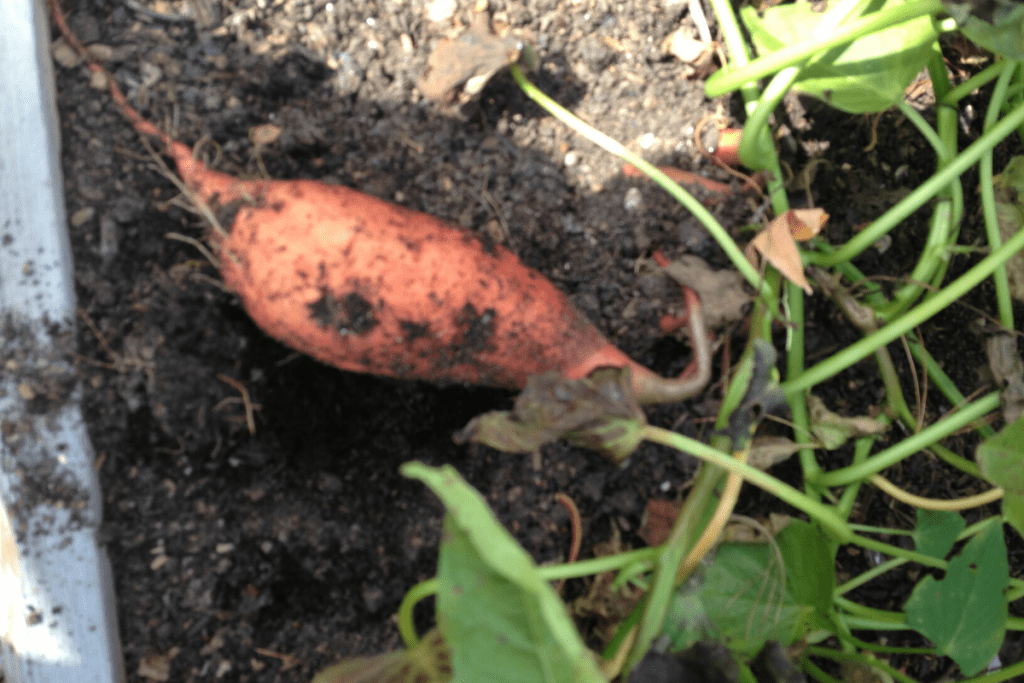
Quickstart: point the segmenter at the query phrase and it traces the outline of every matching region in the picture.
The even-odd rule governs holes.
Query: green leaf
[[[753,657],[769,639],[787,646],[803,636],[810,623],[815,608],[797,602],[788,586],[783,584],[777,552],[765,544],[735,544],[725,543],[718,548],[714,563],[705,573],[701,586],[678,591],[666,617],[664,633],[670,638],[672,651],[681,651],[701,639],[717,639],[743,658]]]
[[[977,448],[976,459],[984,477],[1004,491],[1002,502],[1002,512],[1005,519],[1020,533],[1024,534],[1024,416],[1005,427],[997,434],[987,439]]]
[[[917,552],[940,559],[944,558],[952,548],[959,534],[964,530],[966,523],[962,516],[957,512],[924,510],[919,508],[917,512],[917,523],[912,536]]]
[[[974,43],[998,55],[1014,60],[1024,60],[1024,4],[1011,0],[996,0],[990,3],[954,2],[947,0],[945,4],[950,14],[957,22],[961,31]],[[978,11],[971,12],[972,4],[978,5]]]
[[[881,112],[902,100],[905,89],[931,58],[937,35],[932,17],[924,16],[867,35],[852,42],[813,56],[804,64],[793,87],[796,91],[818,97],[833,106],[850,113]],[[760,55],[765,55],[805,39],[819,24],[823,14],[815,10],[815,3],[794,3],[768,8],[761,17],[752,6],[741,8],[741,16]],[[905,0],[875,0],[866,4],[861,12],[850,17],[857,18],[895,5],[904,4]]]
[[[422,481],[443,501],[447,509],[439,560],[437,606],[439,626],[451,650],[454,683],[485,681],[512,683],[605,683],[589,650],[585,647],[561,600],[540,576],[534,562],[496,519],[481,495],[464,481],[451,465],[435,468],[416,462],[403,464],[401,474]]]
[[[984,668],[998,652],[1005,635],[1008,606],[1004,592],[1008,582],[1008,562],[1001,524],[990,524],[964,547],[960,554],[949,562],[945,577],[940,581],[929,575],[917,584],[905,606],[908,624],[935,643],[939,651],[953,659],[965,675],[972,676]]]
[[[787,585],[794,600],[799,604],[812,606],[821,618],[825,618],[831,608],[833,590],[835,586],[834,556],[832,545],[818,527],[805,521],[794,519],[775,537],[785,563]]]

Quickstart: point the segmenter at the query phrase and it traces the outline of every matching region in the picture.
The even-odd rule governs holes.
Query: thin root
[[[180,233],[174,232],[165,233],[164,237],[168,239],[184,242],[196,248],[215,268],[219,269],[220,265],[218,260],[203,243],[196,239]]]
[[[157,164],[161,174],[171,181],[207,221],[220,238],[227,239],[229,235],[206,203],[195,199],[195,195],[176,174],[172,172],[164,161],[155,151],[145,138],[141,138],[142,143],[150,153]]]
[[[569,563],[575,562],[578,558],[582,541],[582,522],[580,514],[576,505],[572,498],[566,494],[560,492],[555,495],[555,500],[563,506],[569,515],[572,538],[570,549],[567,561]],[[561,592],[566,579],[561,579],[556,585],[555,592]]]
[[[247,426],[251,435],[255,435],[256,429],[254,414],[254,408],[248,390],[242,382],[223,374],[218,374],[217,378],[239,391],[244,406]]]

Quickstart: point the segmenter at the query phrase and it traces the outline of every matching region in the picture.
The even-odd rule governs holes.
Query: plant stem
[[[846,243],[830,254],[809,254],[810,260],[818,265],[829,267],[854,258],[939,193],[971,166],[1024,122],[1024,106],[1019,106],[991,129],[963,151],[944,168],[919,186],[882,216]]]
[[[837,506],[837,512],[841,515],[843,519],[848,519],[856,502],[856,499],[861,487],[862,482],[856,481],[845,487],[839,499]],[[867,460],[877,437],[861,437],[856,440],[854,450],[853,465],[861,464]]]
[[[979,507],[993,503],[1001,499],[1004,494],[1003,490],[997,487],[980,494],[949,500],[928,498],[912,494],[898,487],[880,475],[874,474],[869,477],[868,481],[892,497],[907,505],[921,509],[936,511],[959,511]]]
[[[979,161],[979,184],[986,234],[990,247],[994,250],[1000,246],[1002,239],[994,193],[993,172],[993,156],[990,150]],[[1001,324],[1010,331],[1014,329],[1012,305],[1009,289],[1008,276],[1005,267],[1000,267],[992,274],[995,290],[998,311]],[[1005,69],[998,78],[990,100],[984,123],[984,130],[988,131],[995,124],[1006,95],[1007,89],[1014,74],[1014,69]]]
[[[943,569],[947,568],[947,562],[941,559],[936,558],[914,551],[906,550],[893,545],[858,535],[852,542],[857,545],[889,556],[916,562],[925,566],[933,567]]]
[[[783,48],[762,57],[741,68],[727,67],[707,80],[706,91],[710,97],[716,97],[731,91],[749,82],[755,81],[788,67],[796,65],[817,53],[846,44],[870,33],[920,17],[946,12],[941,0],[923,0],[885,9],[848,22],[828,36],[815,37]]]
[[[877,473],[914,454],[973,421],[998,408],[1000,404],[999,392],[993,392],[934,423],[918,433],[913,435],[857,464],[822,474],[813,480],[815,484],[828,487],[841,486],[866,479],[871,475]]]
[[[1024,661],[1006,666],[996,671],[973,677],[962,680],[962,683],[1000,683],[1004,681],[1008,681],[1023,674],[1024,674]]]
[[[936,362],[914,335],[908,334],[907,339],[913,356],[925,366],[929,377],[933,383],[953,406],[960,405],[966,403],[966,399],[949,377]],[[979,425],[979,431],[983,438],[987,438],[995,434],[995,430],[986,424]],[[971,461],[965,461],[971,468],[963,470],[974,476],[980,476],[976,466]]]
[[[510,65],[512,75],[525,94],[553,116],[584,137],[631,164],[646,174],[686,208],[712,235],[736,268],[756,290],[764,294],[769,294],[763,280],[758,272],[747,260],[738,246],[728,233],[707,209],[689,193],[661,171],[610,137],[582,121],[545,94],[525,77],[518,65]]]
[[[727,455],[700,442],[663,428],[649,425],[644,428],[643,434],[645,439],[695,456],[726,470],[738,472],[749,482],[767,491],[793,507],[803,511],[822,525],[840,542],[853,542],[854,535],[831,507],[824,505],[772,476],[747,464],[739,462]]]
[[[833,597],[841,596],[846,593],[874,579],[883,574],[907,563],[907,560],[902,558],[893,558],[876,566],[869,570],[864,572],[833,589]]]
[[[799,376],[804,370],[804,290],[793,283],[788,283],[786,292],[789,306],[789,314],[794,324],[789,330],[789,336],[787,340],[787,377],[791,378]],[[810,434],[810,425],[805,396],[795,394],[787,396],[787,402],[791,410],[794,433],[799,434]],[[804,447],[798,453],[805,480],[822,473],[812,448]],[[812,489],[805,492],[820,501],[820,494]]]
[[[423,599],[435,594],[438,589],[438,578],[432,578],[421,582],[412,587],[405,595],[399,607],[397,618],[397,623],[400,635],[407,649],[412,649],[419,641],[413,621],[413,611],[416,604]]]
[[[821,683],[844,683],[828,674],[806,657],[801,660],[801,669],[813,678]]]
[[[998,60],[959,85],[951,89],[941,100],[944,105],[956,107],[960,100],[995,79],[1009,66],[1013,66],[1014,62],[1006,60]]]
[[[783,390],[787,393],[804,391],[842,371],[882,346],[907,333],[951,304],[976,286],[1013,255],[1024,248],[1024,229],[935,295],[873,334],[855,343],[804,372],[798,377],[783,383]],[[1020,109],[1021,121],[1024,121],[1024,105]]]
[[[569,563],[536,567],[539,575],[544,581],[553,581],[599,574],[608,571],[618,570],[641,563],[652,565],[662,552],[663,547],[650,547]],[[418,602],[437,593],[439,580],[435,577],[418,583],[406,593],[398,610],[397,619],[400,634],[407,648],[413,647],[419,640],[414,628],[412,619],[413,609]]]

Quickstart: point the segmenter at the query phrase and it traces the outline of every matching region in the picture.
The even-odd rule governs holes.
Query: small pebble
[[[116,222],[110,215],[105,215],[100,219],[99,242],[98,252],[105,264],[109,264],[118,253],[118,227]]]
[[[62,37],[52,43],[51,48],[54,59],[59,65],[65,68],[72,68],[78,65],[82,60],[79,54],[67,44]]]
[[[88,55],[94,60],[98,62],[103,62],[110,61],[114,55],[114,51],[112,47],[101,44],[95,43],[88,46],[87,51]]]
[[[624,208],[630,212],[637,212],[642,208],[643,202],[642,194],[639,189],[634,187],[629,189],[625,194],[624,203]]]
[[[640,141],[640,145],[642,149],[647,150],[653,147],[657,140],[653,134],[654,133],[647,133],[642,136]]]
[[[450,19],[454,14],[458,6],[457,0],[432,0],[427,7],[427,17],[430,21],[439,23]]]
[[[357,92],[363,80],[363,72],[357,64],[352,55],[347,52],[342,52],[335,55],[335,59],[337,63],[337,73],[335,77],[335,83],[340,95],[344,96],[351,95]]]
[[[89,205],[73,213],[70,218],[70,222],[73,227],[80,227],[91,219],[92,219],[95,214],[95,209]]]
[[[580,158],[580,154],[575,151],[570,151],[565,154],[564,161],[565,167],[570,167],[574,166],[579,162]]]
[[[89,83],[89,87],[94,90],[101,91],[105,91],[109,89],[108,80],[106,74],[102,72],[93,72],[90,77]]]

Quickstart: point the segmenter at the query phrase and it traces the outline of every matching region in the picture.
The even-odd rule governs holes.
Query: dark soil
[[[392,618],[406,589],[434,574],[442,508],[429,492],[396,473],[402,462],[451,463],[480,490],[516,538],[540,563],[566,558],[569,520],[553,495],[564,491],[576,501],[584,518],[585,549],[618,533],[633,547],[646,500],[679,497],[696,469],[692,459],[646,444],[622,468],[563,442],[545,447],[539,460],[454,444],[450,435],[483,410],[509,408],[513,394],[499,390],[395,381],[337,371],[294,353],[257,329],[199,251],[171,234],[203,239],[204,229],[105,94],[89,88],[85,67],[57,70],[64,171],[81,315],[79,346],[87,415],[105,492],[105,539],[113,561],[128,681],[154,679],[166,665],[172,681],[303,681],[341,657],[387,651],[400,645]],[[415,87],[433,44],[468,21],[470,6],[446,14],[443,0],[257,0],[133,3],[116,0],[64,0],[72,28],[84,42],[113,48],[107,64],[143,114],[202,152],[218,170],[249,177],[307,178],[341,183],[487,234],[554,281],[618,347],[664,375],[678,373],[690,359],[686,341],[659,337],[657,321],[678,296],[670,285],[636,273],[636,261],[656,246],[671,256],[691,251],[722,268],[727,261],[682,208],[653,186],[622,175],[619,162],[547,116],[500,73],[476,99],[448,108],[422,98]],[[694,129],[706,116],[736,108],[733,101],[708,101],[685,65],[660,50],[664,38],[679,26],[693,26],[683,1],[489,0],[491,18],[531,40],[543,60],[534,82],[581,117],[652,160],[730,182],[730,177],[705,161],[694,144]],[[815,203],[833,214],[830,239],[838,243],[932,173],[935,157],[908,123],[892,112],[881,118],[877,145],[867,153],[872,121],[809,105],[805,130],[796,130],[786,161],[799,173],[811,147],[827,147],[812,187]],[[965,394],[985,386],[982,337],[964,331],[979,315],[964,305],[925,325],[922,337]],[[881,404],[882,390],[873,361],[864,361],[820,389],[830,409],[862,415]],[[928,217],[925,209],[895,233],[892,248],[857,260],[866,273],[900,276],[911,271]],[[822,296],[809,299],[809,355],[812,363],[860,337]],[[971,492],[940,463],[919,455],[891,477],[917,494],[947,497]],[[720,396],[714,386],[699,400],[648,410],[651,422],[701,436]],[[864,492],[855,521],[909,527],[913,515],[874,490]],[[899,608],[914,583],[890,577],[853,596],[877,607]],[[945,673],[950,661],[892,658],[891,664],[930,681]],[[740,511],[760,517],[785,506],[747,487]],[[751,219],[756,201],[715,207],[725,225],[736,228]],[[249,139],[251,128],[268,122],[282,128],[278,141],[257,151]],[[841,572],[862,572],[870,558],[840,553]],[[969,302],[991,313],[992,292],[982,287]],[[933,390],[926,409],[930,420],[949,408]],[[967,435],[946,445],[970,457],[975,442]],[[910,388],[909,367],[899,343],[890,348]],[[244,385],[255,413],[252,434],[238,385]],[[787,462],[773,472],[796,483],[798,466]],[[1022,566],[1019,539],[1010,537],[1014,573]],[[977,238],[971,209],[962,242]],[[964,256],[953,261],[952,277],[972,263]],[[432,624],[428,607],[419,608],[421,630]],[[978,122],[965,128],[964,144],[979,133]],[[827,465],[840,465],[850,453],[837,451]]]

